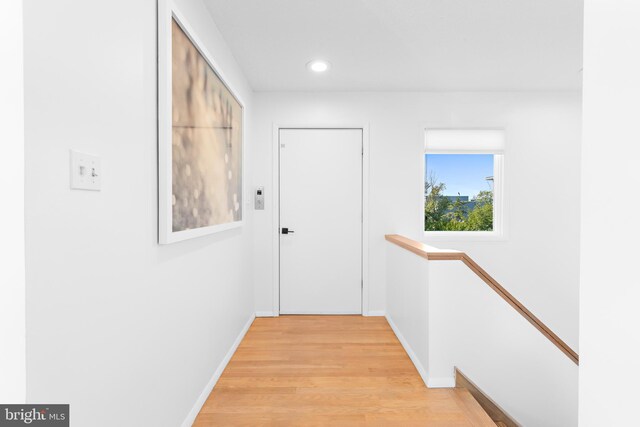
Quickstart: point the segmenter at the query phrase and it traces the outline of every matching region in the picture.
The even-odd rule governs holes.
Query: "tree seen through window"
[[[426,172],[424,187],[425,196],[424,211],[424,226],[426,231],[493,231],[493,166],[494,158],[492,154],[425,154]]]

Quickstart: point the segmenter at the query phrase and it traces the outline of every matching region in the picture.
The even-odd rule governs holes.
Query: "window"
[[[450,237],[455,236],[502,236],[502,168],[504,152],[504,132],[500,130],[472,129],[427,129],[426,134],[425,150],[424,203],[424,231],[431,236],[443,235]]]

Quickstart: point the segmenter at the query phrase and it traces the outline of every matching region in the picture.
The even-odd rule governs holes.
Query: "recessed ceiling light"
[[[327,71],[330,67],[330,66],[329,62],[322,60],[314,60],[307,63],[308,70],[309,69],[317,73],[321,73]]]

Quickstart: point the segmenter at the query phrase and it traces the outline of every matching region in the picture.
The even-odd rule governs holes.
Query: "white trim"
[[[246,122],[245,105],[242,99],[229,83],[220,67],[181,12],[173,0],[159,0],[158,5],[158,243],[163,244],[168,244],[235,228],[243,226],[247,211],[244,201],[246,197],[245,178],[245,139],[247,126]],[[172,190],[171,172],[172,168],[172,145],[171,109],[172,99],[171,84],[172,80],[171,37],[171,23],[173,17],[231,94],[239,102],[242,113],[242,135],[241,148],[242,160],[241,182],[242,194],[239,202],[242,209],[242,219],[238,221],[176,232],[172,231],[172,202],[171,198]]]
[[[455,378],[453,377],[445,377],[443,378],[429,378],[427,382],[427,387],[430,388],[454,388],[455,386]]]
[[[423,231],[425,243],[429,244],[429,242],[456,242],[465,241],[480,242],[478,241],[487,242],[501,242],[509,240],[505,234],[499,234],[495,232],[489,232],[457,231]]]
[[[272,134],[272,191],[271,191],[273,203],[272,208],[273,221],[272,248],[272,269],[273,273],[272,284],[272,304],[274,315],[279,316],[280,310],[279,291],[280,271],[279,267],[280,263],[279,243],[280,235],[280,222],[279,207],[280,203],[279,184],[280,173],[279,168],[279,131],[280,127],[273,123]]]
[[[319,311],[315,310],[303,310],[291,309],[293,310],[280,311],[280,315],[359,315],[362,313],[353,311],[329,310],[323,310]]]
[[[277,317],[277,315],[272,311],[258,311],[254,314],[257,318],[264,317]]]
[[[493,197],[493,214],[495,238],[498,239],[507,240],[507,225],[505,207],[505,159],[506,157],[505,152],[494,155],[494,175],[493,188],[494,192]]]
[[[413,363],[421,377],[425,385],[428,386],[428,377],[427,372],[406,339],[404,337],[395,324],[388,313],[385,317],[390,326],[403,347],[405,351]]]
[[[206,401],[229,362],[255,319],[256,315],[252,314],[227,353],[213,374],[211,378],[203,390],[185,419],[181,425],[183,427],[191,427]]]
[[[370,139],[369,124],[337,123],[305,123],[286,124],[272,123],[272,184],[273,204],[272,208],[273,222],[272,247],[272,264],[273,276],[272,281],[273,311],[277,317],[280,313],[279,295],[280,269],[279,238],[280,240],[279,207],[280,203],[279,196],[279,162],[279,129],[362,129],[363,154],[362,163],[362,208],[363,212],[362,231],[362,272],[361,313],[356,313],[364,315],[369,312],[369,238],[370,162]]]
[[[362,232],[362,279],[363,283],[362,292],[362,313],[368,313],[370,304],[369,255],[369,237],[370,183],[369,179],[370,175],[370,142],[369,123],[361,127],[363,134],[362,136],[363,140],[362,177],[362,207],[363,211]]]
[[[364,316],[371,317],[384,317],[386,316],[386,312],[383,310],[371,310],[363,314]]]

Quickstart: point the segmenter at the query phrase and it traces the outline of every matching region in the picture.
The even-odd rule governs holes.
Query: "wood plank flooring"
[[[195,421],[194,426],[381,426],[496,426],[465,389],[427,389],[415,368],[384,318],[353,316],[283,316],[276,318],[258,318],[254,322]]]

